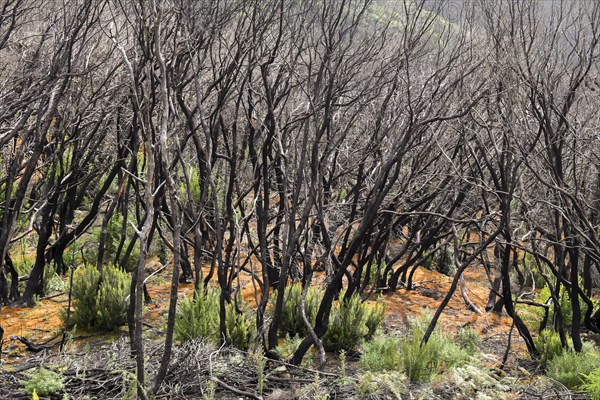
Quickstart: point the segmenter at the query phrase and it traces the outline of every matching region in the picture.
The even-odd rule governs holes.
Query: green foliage
[[[81,327],[89,327],[95,324],[97,312],[96,305],[96,297],[99,285],[100,273],[95,266],[87,264],[80,267],[73,272],[73,279],[72,296],[74,303],[75,309],[71,316],[71,323]]]
[[[19,248],[20,252],[11,253],[13,264],[18,276],[25,276],[29,275],[33,266],[33,260],[35,255],[31,256],[27,254],[27,249],[31,246],[35,246],[34,242],[30,244],[27,237],[18,241],[22,244],[28,247]],[[12,278],[11,274],[6,274],[7,280],[7,285],[9,288],[12,284]],[[18,282],[20,293],[25,287],[27,282]]]
[[[323,340],[326,348],[334,351],[356,349],[362,340],[370,340],[383,321],[385,308],[383,303],[377,302],[371,305],[361,301],[360,296],[355,294],[346,304],[339,302],[332,305],[328,328]],[[303,337],[309,334],[301,314],[301,308],[302,288],[300,284],[294,284],[286,292],[283,305],[279,333],[289,338]],[[322,293],[317,287],[308,287],[305,303],[305,313],[314,326],[318,309],[322,299]],[[340,297],[344,296],[343,292]]]
[[[360,365],[364,370],[375,372],[399,370],[402,364],[402,358],[401,353],[397,350],[402,346],[400,338],[383,335],[376,335],[372,341],[363,343],[361,347],[362,353],[360,360]]]
[[[600,400],[600,368],[597,368],[588,374],[584,376],[584,382],[580,388],[593,400]]]
[[[329,349],[336,351],[356,349],[362,341],[366,340],[372,336],[383,320],[384,307],[382,303],[377,303],[373,306],[363,302],[358,294],[354,294],[347,302],[341,301],[333,304],[330,317],[327,331],[323,339],[324,345]],[[339,298],[343,298],[343,293],[341,293]]]
[[[179,306],[175,322],[175,338],[180,341],[184,342],[195,338],[204,337],[217,342],[219,338],[219,300],[217,291],[212,288],[200,288],[195,293],[195,297],[185,297]]]
[[[597,353],[590,351],[584,351],[579,353],[570,351],[566,351],[548,361],[547,374],[561,383],[570,389],[578,389],[582,387],[586,384],[586,376],[588,376],[594,371],[600,367],[600,358]]]
[[[226,318],[227,344],[233,345],[235,347],[242,350],[247,350],[249,346],[252,335],[252,321],[244,312],[238,313],[233,304],[227,305]]]
[[[315,400],[328,400],[330,397],[329,391],[323,385],[321,382],[320,377],[318,372],[316,372],[313,382],[306,386],[302,388],[301,394],[300,398],[309,398]]]
[[[343,380],[344,379],[345,380],[347,376],[346,356],[346,351],[342,350],[339,355],[340,365],[340,372]]]
[[[126,299],[130,284],[130,276],[118,267],[110,264],[104,267],[102,282],[100,282],[100,272],[92,265],[83,265],[74,272],[72,293],[75,309],[71,317],[71,323],[81,327],[92,327],[104,330],[113,330],[123,325],[126,321],[127,304]]]
[[[122,239],[123,217],[120,213],[115,213],[108,222],[106,229],[106,234],[104,244],[104,250],[103,263],[115,261],[118,245]],[[76,240],[71,247],[80,251],[82,262],[93,264],[97,264],[98,258],[98,244],[100,240],[101,230],[101,226],[95,226],[89,230],[89,234],[84,235]],[[120,266],[129,272],[134,270],[139,259],[140,250],[138,240],[133,247],[127,262]],[[131,226],[126,225],[126,237],[131,238],[135,236],[135,232]],[[122,257],[129,243],[127,239],[120,255]]]
[[[52,371],[45,368],[40,368],[38,371],[31,375],[29,379],[23,383],[25,392],[34,397],[38,396],[54,396],[64,389],[64,377]]]
[[[122,238],[122,232],[123,218],[121,214],[115,213],[110,220],[107,226],[107,232],[105,240],[105,251],[104,260],[114,260],[116,256],[117,247]],[[136,268],[140,254],[139,239],[134,245],[127,261],[124,265],[121,265],[125,270],[131,272]],[[127,238],[131,238],[135,236],[135,233],[132,227],[128,224],[126,227],[126,234]],[[125,250],[124,248],[121,256],[123,256]],[[126,247],[129,241],[126,241]]]
[[[189,189],[193,202],[197,204],[200,200],[200,195],[201,193],[199,171],[198,168],[191,167],[188,173],[189,180],[189,184],[183,181],[180,184],[178,193],[180,199],[188,199],[187,191]]]
[[[454,274],[455,270],[455,266],[454,264],[452,252],[446,247],[444,247],[437,252],[434,257],[434,262],[438,271],[443,274],[450,276]]]
[[[367,340],[371,340],[375,334],[377,330],[381,325],[384,319],[385,313],[385,305],[381,302],[375,302],[370,308],[367,314],[367,318],[365,324],[367,327],[367,334],[365,338]]]
[[[275,353],[280,357],[284,359],[290,358],[294,353],[303,339],[297,335],[292,338],[289,334],[287,334],[282,342],[280,341],[279,345],[275,349]]]
[[[213,342],[219,342],[219,293],[216,289],[210,288],[201,288],[196,292],[194,297],[185,297],[180,304],[175,321],[175,338],[180,341],[184,342],[196,338],[206,338]],[[232,303],[226,306],[226,316],[225,320],[226,328],[227,344],[232,345],[242,350],[247,350],[250,342],[253,336],[252,323],[251,319],[244,313],[238,313]],[[242,304],[242,310],[249,307],[240,300],[237,302]]]
[[[302,318],[301,309],[302,287],[299,283],[291,286],[285,294],[279,330],[279,334],[283,336],[287,335],[293,337],[297,335],[303,337],[308,335],[308,330]],[[306,316],[314,327],[316,316],[322,297],[322,293],[315,287],[308,287],[305,303],[305,308]],[[272,297],[276,298],[276,295]]]
[[[536,288],[543,288],[546,284],[543,274],[550,276],[552,275],[550,269],[543,264],[538,266],[534,256],[528,252],[523,258],[521,262],[522,268],[524,272],[525,276],[525,285],[533,287],[534,283]]]
[[[376,398],[395,399],[399,400],[403,398],[402,395],[406,388],[407,380],[406,376],[401,373],[396,371],[374,372],[369,371],[364,374],[360,375],[356,385],[356,389],[361,398],[371,398],[372,395]]]
[[[128,273],[113,265],[108,265],[104,267],[102,281],[99,287],[96,298],[97,320],[97,328],[105,330],[111,330],[124,325],[127,321],[127,309],[128,305],[125,300],[129,292],[131,282]]]
[[[559,334],[554,330],[550,330],[546,329],[541,332],[539,336],[534,339],[534,342],[536,347],[540,353],[540,362],[542,366],[546,367],[550,361],[556,357],[561,355],[565,352],[561,342]]]
[[[401,343],[400,349],[402,361],[401,368],[407,375],[411,381],[420,382],[427,382],[444,368],[448,370],[455,366],[467,360],[470,356],[468,352],[457,345],[447,337],[435,330],[426,344],[421,345],[422,340],[428,325],[428,319],[422,318],[413,322],[411,329],[407,336]]]
[[[265,369],[267,360],[264,355],[262,348],[257,351],[251,354],[251,358],[252,362],[256,365],[257,369],[257,392],[262,394],[264,390],[265,378]]]
[[[458,367],[458,366],[448,373],[441,376],[435,380],[432,386],[434,393],[440,393],[443,398],[445,394],[452,393],[454,399],[474,399],[499,400],[506,399],[508,394],[514,387],[515,382],[508,378],[506,383],[489,369],[476,365],[469,364]]]
[[[370,264],[370,269],[368,272],[366,266],[362,269],[361,278],[361,282],[364,282],[368,277],[369,281],[369,287],[373,287],[376,285],[378,276],[380,276],[385,273],[386,267],[386,263],[382,261],[380,265],[375,262]],[[387,281],[387,277],[383,276],[382,277],[383,282]],[[369,273],[367,277],[367,272]]]
[[[480,334],[475,330],[468,327],[464,327],[458,330],[455,340],[460,348],[464,349],[469,355],[473,355],[476,351],[482,340]]]
[[[48,265],[44,271],[43,280],[44,293],[51,293],[57,291],[64,291],[66,287],[64,280],[56,273],[56,269],[51,267]]]
[[[123,221],[122,215],[116,212],[111,218],[107,224],[104,248],[105,254],[109,259],[113,259],[116,254],[117,248],[120,241]]]
[[[572,307],[569,294],[566,288],[561,286],[561,289],[559,299],[559,303],[563,320],[564,328],[569,329],[572,325]],[[554,328],[553,324],[554,318],[555,308],[552,303],[551,296],[551,289],[545,284],[537,295],[536,293],[535,302],[544,304],[548,303],[550,306],[548,313],[547,327]],[[543,307],[527,306],[519,305],[522,311],[525,307],[524,319],[527,324],[537,324],[538,328],[543,320],[545,311]],[[580,296],[581,313],[582,317],[582,322],[588,307]],[[597,301],[591,300],[595,308],[597,305]],[[582,284],[580,277],[580,285]]]
[[[13,257],[12,262],[13,260],[13,265],[19,276],[28,275],[33,267],[33,261],[28,259],[28,258],[24,251],[21,256],[17,255],[17,257]],[[27,245],[33,245],[32,243]]]
[[[207,380],[204,386],[204,394],[203,399],[206,400],[213,400],[215,399],[216,387],[216,383],[213,381],[209,379],[210,380]]]

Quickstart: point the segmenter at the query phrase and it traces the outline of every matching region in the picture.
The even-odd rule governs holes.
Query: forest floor
[[[99,372],[106,364],[105,355],[114,352],[114,358],[123,361],[123,355],[128,353],[126,328],[113,333],[97,333],[79,329],[70,333],[66,349],[61,352],[57,348],[62,338],[63,324],[61,317],[68,302],[66,293],[52,293],[31,308],[15,307],[3,307],[0,313],[0,323],[4,331],[0,368],[0,399],[4,399],[1,386],[19,383],[18,377],[26,377],[27,371],[47,363],[63,363],[63,368],[68,369],[83,362],[83,369],[90,371],[95,360]],[[511,383],[499,398],[582,398],[551,385],[547,380],[541,381],[542,375],[528,358],[523,343],[515,329],[511,334],[511,318],[493,313],[478,314],[468,310],[458,289],[440,319],[437,330],[454,335],[460,328],[469,327],[479,333],[482,340],[479,349],[483,365],[499,375],[512,377]],[[407,330],[410,318],[433,314],[447,292],[452,278],[420,267],[415,275],[413,290],[400,289],[395,292],[378,296],[386,304],[386,316],[383,326],[383,331],[398,333]],[[167,314],[170,285],[169,271],[164,270],[151,278],[147,284],[153,302],[145,307],[144,322],[147,328],[148,351],[158,359]],[[484,310],[489,291],[485,271],[481,268],[471,268],[464,273],[468,297],[479,309]],[[410,398],[469,398],[457,394],[457,387],[438,382],[424,390],[420,385],[412,386]],[[118,387],[109,394],[85,397],[84,385],[74,392],[70,398],[124,398],[126,377],[122,373],[119,379],[102,375],[104,385]],[[309,367],[273,380],[280,383],[286,380],[313,384],[314,374]],[[265,398],[277,399],[296,398],[283,383],[276,388],[271,381],[272,395]],[[241,279],[242,296],[252,304],[254,300],[254,292],[248,280]],[[17,337],[23,338],[46,349],[38,353],[30,352]],[[340,389],[332,398],[386,398],[344,393],[345,388]],[[339,373],[339,362],[334,355],[326,369],[333,376]],[[179,297],[192,295],[193,284],[180,284]],[[225,390],[214,398],[245,398]],[[164,398],[205,398],[200,387],[197,396],[164,396]],[[185,365],[189,360],[177,360],[177,350],[173,364]],[[323,375],[320,384],[327,385],[329,375]],[[100,388],[89,388],[90,393],[100,393]],[[197,353],[197,357],[201,360],[208,356]],[[349,362],[348,370],[353,371],[353,362]],[[148,269],[159,263],[151,262]],[[485,395],[480,398],[497,398]],[[511,345],[507,352],[510,335]],[[502,362],[507,354],[507,363]],[[119,366],[124,371],[128,368]]]

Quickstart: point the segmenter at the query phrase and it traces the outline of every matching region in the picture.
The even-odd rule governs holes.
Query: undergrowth
[[[126,298],[129,293],[130,279],[129,275],[118,267],[110,264],[103,268],[103,276],[100,282],[100,273],[94,265],[87,264],[80,267],[74,272],[73,279],[72,295],[74,303],[74,310],[71,316],[70,323],[81,327],[91,327],[104,330],[113,330],[125,324],[126,320],[127,303]],[[67,317],[65,312],[63,318]]]
[[[558,381],[571,390],[583,389],[586,385],[595,387],[600,383],[587,380],[586,377],[590,376],[593,378],[599,375],[593,372],[600,368],[600,356],[588,347],[581,352],[566,351],[562,354],[555,357],[548,362],[547,371],[547,375]]]
[[[544,307],[531,306],[519,304],[518,308],[520,312],[522,311],[524,322],[528,325],[537,327],[539,331],[543,330],[541,324],[544,319],[546,311]],[[552,300],[551,289],[545,284],[540,291],[535,296],[534,302],[549,305],[546,323],[546,329],[550,328],[554,328],[555,312],[555,307]],[[570,295],[565,287],[561,287],[560,294],[558,298],[564,328],[569,329],[572,325],[572,309]],[[586,304],[580,296],[581,314],[582,322],[588,308],[587,302]],[[592,303],[595,309],[598,305],[597,301],[592,299]],[[580,277],[580,286],[582,284]]]
[[[64,389],[64,377],[52,371],[42,367],[37,371],[31,375],[29,379],[23,383],[25,392],[32,396],[34,392],[39,396],[46,396],[50,397],[56,395]]]
[[[342,300],[333,304],[331,312],[327,331],[323,338],[324,346],[328,349],[333,351],[350,350],[356,349],[362,341],[370,340],[383,321],[385,308],[382,302],[377,302],[371,305],[362,301],[359,295],[355,294],[346,302]],[[343,292],[339,297],[343,299]]]
[[[477,341],[474,333],[469,333],[469,339],[462,348],[451,339],[435,330],[426,344],[421,344],[428,324],[429,318],[421,318],[413,321],[410,329],[404,337],[400,338],[380,335],[375,337],[372,342],[363,344],[360,364],[364,369],[375,372],[396,370],[405,373],[412,382],[428,382],[440,372],[450,370],[455,366],[466,362],[474,353]]]
[[[183,342],[197,338],[205,338],[215,343],[220,341],[219,330],[219,292],[212,288],[200,288],[193,297],[185,297],[180,304],[175,321],[175,338]],[[241,306],[241,312],[237,311],[233,304],[226,304],[226,333],[225,342],[242,350],[247,350],[254,334],[252,321],[244,311],[250,308],[239,297],[237,301]]]
[[[290,337],[299,336],[304,337],[308,335],[308,330],[302,318],[301,311],[302,285],[298,283],[292,285],[285,293],[279,330],[281,336],[289,335]],[[307,293],[305,301],[305,309],[306,315],[310,322],[314,325],[318,308],[321,302],[322,294],[316,287],[311,286],[307,289]],[[276,292],[272,298],[276,298]]]

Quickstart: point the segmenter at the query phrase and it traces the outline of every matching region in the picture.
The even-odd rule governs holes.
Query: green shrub
[[[300,390],[300,398],[302,399],[325,400],[330,400],[329,388],[322,382],[318,371],[317,371],[312,382],[304,387]]]
[[[201,288],[195,292],[195,297],[186,297],[182,300],[178,310],[175,322],[175,338],[180,341],[184,342],[195,338],[204,337],[214,341],[219,341],[219,296],[216,290],[211,288]]]
[[[498,400],[507,398],[509,393],[514,387],[516,382],[516,378],[509,378],[499,379],[496,373],[489,369],[478,365],[467,364],[463,366],[458,366],[448,373],[438,377],[432,384],[433,394],[431,397],[440,398],[446,398],[448,393],[452,393],[452,398],[457,399],[477,399]],[[440,396],[433,396],[438,393]]]
[[[32,396],[34,392],[40,396],[54,396],[64,389],[64,377],[56,373],[45,368],[41,368],[32,375],[27,381],[23,382],[25,392]]]
[[[275,352],[279,358],[287,359],[291,357],[297,349],[303,339],[298,336],[291,337],[287,333],[285,337],[278,345],[275,349]]]
[[[523,272],[525,275],[525,280],[524,284],[527,286],[532,286],[535,284],[535,288],[542,288],[547,284],[542,274],[546,274],[546,276],[552,276],[551,270],[544,264],[538,265],[533,255],[529,253],[526,253],[521,262]]]
[[[434,264],[435,262],[438,271],[443,274],[449,276],[453,275],[455,271],[455,267],[453,259],[452,251],[445,247],[438,251],[435,255],[434,260]]]
[[[370,264],[370,269],[371,270],[367,271],[367,266],[364,266],[361,273],[361,286],[368,277],[369,282],[367,287],[374,287],[377,283],[377,278],[381,276],[381,281],[386,282],[388,277],[382,275],[386,273],[387,264],[383,261],[379,264],[374,261]],[[389,275],[390,270],[387,274]],[[367,272],[369,273],[367,277]]]
[[[48,265],[45,270],[43,276],[43,281],[44,293],[48,294],[57,291],[64,291],[66,286],[65,282],[63,280],[56,272],[56,268]]]
[[[549,361],[550,361],[556,357],[562,355],[564,351],[558,332],[552,330],[544,329],[538,337],[534,338],[534,342],[536,347],[540,353],[540,363],[543,367],[547,366]]]
[[[132,272],[136,268],[140,253],[139,240],[136,241],[128,258],[125,264],[121,266],[120,259],[116,260],[118,246],[122,238],[123,217],[120,213],[115,213],[108,222],[104,245],[103,263],[116,262],[127,272]],[[98,245],[101,234],[101,227],[97,226],[89,230],[89,235],[84,235],[76,240],[72,247],[80,249],[83,262],[96,265],[98,260]],[[124,246],[121,251],[120,257],[123,257],[131,240],[135,235],[134,229],[128,224],[126,227],[126,238]]]
[[[364,370],[375,372],[399,370],[402,363],[401,353],[397,350],[401,347],[401,342],[400,338],[381,335],[376,335],[372,341],[363,343],[361,347],[362,352],[360,360],[360,365]]]
[[[593,400],[600,400],[600,368],[597,368],[588,374],[584,376],[584,382],[581,386],[581,389],[586,392],[587,395]]]
[[[115,213],[110,219],[107,225],[106,229],[106,233],[104,245],[104,254],[105,260],[114,260],[121,237],[123,220],[123,216],[119,213]],[[98,231],[98,238],[100,234]]]
[[[130,280],[129,275],[118,267],[110,264],[104,267],[102,282],[100,282],[100,274],[94,265],[85,265],[79,268],[74,272],[72,294],[75,308],[71,318],[71,324],[82,327],[91,327],[104,330],[110,330],[115,329],[125,324],[126,320],[127,303],[126,298],[129,292]]]
[[[308,330],[302,318],[301,309],[302,286],[299,284],[293,284],[285,293],[280,324],[279,333],[282,336],[289,335],[290,337],[299,336],[304,337],[308,335]],[[314,287],[308,287],[305,303],[305,308],[306,316],[314,327],[316,316],[322,298],[322,294],[318,288]],[[276,298],[276,293],[273,297]]]
[[[346,304],[333,303],[327,331],[323,339],[326,348],[334,351],[356,349],[362,340],[370,340],[383,321],[385,309],[383,303],[377,302],[372,305],[362,302],[359,295],[354,294]],[[308,335],[308,330],[302,318],[301,309],[302,288],[300,284],[294,284],[286,292],[283,305],[279,332],[280,336],[293,337],[304,337]],[[308,287],[305,303],[305,313],[313,325],[322,299],[322,293],[317,287]],[[340,297],[344,296],[343,292]]]
[[[590,375],[592,372],[600,367],[600,358],[594,351],[584,351],[579,353],[567,351],[562,354],[551,359],[548,363],[547,372],[548,376],[552,377],[570,389],[578,389],[583,387],[586,383],[586,376]]]
[[[411,381],[418,382],[427,382],[444,368],[448,370],[457,365],[465,361],[470,357],[467,351],[462,349],[446,336],[435,330],[425,345],[421,346],[421,342],[423,338],[428,325],[428,319],[422,318],[413,322],[411,329],[406,337],[401,343],[400,349],[402,361],[401,366],[404,373],[408,376]]]
[[[367,339],[372,336],[383,320],[384,307],[382,303],[377,303],[373,306],[363,302],[358,294],[354,294],[347,302],[341,301],[333,304],[331,312],[327,331],[323,339],[325,347],[335,351],[356,349],[362,341]],[[341,299],[344,294],[340,294]]]
[[[367,327],[367,334],[365,338],[367,340],[371,340],[375,334],[377,330],[381,325],[384,319],[385,313],[385,305],[381,302],[375,302],[370,308],[369,312],[367,314],[367,318],[365,324]]]
[[[460,348],[464,349],[469,355],[473,355],[476,351],[481,342],[481,337],[479,333],[471,328],[467,327],[464,327],[458,330],[455,340]]]
[[[374,372],[370,372],[360,375],[358,382],[356,384],[356,390],[361,397],[362,398],[369,398],[402,399],[402,395],[406,388],[407,380],[406,376],[401,373],[396,371]]]
[[[219,342],[219,291],[212,288],[200,288],[193,297],[185,297],[179,306],[175,322],[175,339],[183,342],[197,338],[205,338],[213,342]],[[226,343],[242,350],[247,350],[253,337],[252,320],[244,313],[238,313],[232,304],[227,304],[225,321],[227,334]],[[242,310],[247,309],[248,305],[240,301]]]
[[[570,297],[568,291],[565,287],[561,286],[561,289],[559,299],[559,303],[563,320],[564,329],[570,329],[572,325],[572,309]],[[552,303],[551,296],[551,289],[546,285],[535,295],[535,302],[544,304],[548,303],[550,306],[548,311],[547,328],[555,328],[553,325],[555,308]],[[544,308],[540,307],[519,305],[519,310],[526,310],[524,317],[525,322],[532,325],[537,324],[538,330],[543,319],[545,312]],[[580,296],[581,314],[582,322],[588,307]],[[597,302],[593,299],[592,301],[595,308],[597,306]],[[582,284],[580,277],[580,285]]]
[[[95,266],[87,264],[80,267],[73,272],[72,297],[74,303],[75,309],[71,316],[71,323],[78,326],[83,327],[93,326],[96,321],[97,310],[96,305],[96,297],[99,285],[100,273]]]
[[[102,284],[100,284],[96,298],[97,320],[97,328],[107,330],[111,330],[124,325],[127,321],[127,311],[128,305],[125,300],[129,293],[131,281],[128,274],[119,268],[112,265],[106,265],[103,270]]]
[[[249,344],[252,337],[252,321],[244,312],[238,313],[233,304],[227,305],[226,318],[227,343],[241,350],[248,350]]]

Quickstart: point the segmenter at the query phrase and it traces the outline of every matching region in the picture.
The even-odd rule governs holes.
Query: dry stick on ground
[[[480,315],[484,314],[483,313],[470,299],[468,296],[465,283],[464,276],[465,275],[461,275],[460,278],[460,287],[461,295],[463,299],[469,310],[470,310]]]
[[[219,352],[223,347],[222,345],[219,349],[211,353],[209,357],[209,372],[210,380],[218,384],[225,389],[239,395],[249,397],[258,400],[263,400],[262,396],[256,394],[252,392],[248,392],[241,390],[229,385],[217,378],[213,375],[212,360],[213,356],[219,353]]]
[[[53,343],[49,343],[53,340],[59,336],[64,333],[61,331],[51,338],[44,342],[39,344],[35,344],[28,339],[24,337],[18,336],[11,336],[10,339],[13,340],[17,340],[22,343],[27,347],[27,350],[36,353],[49,349],[53,348],[58,345],[63,345],[63,339]],[[100,335],[103,333],[102,332],[94,333],[85,335],[75,336],[70,339],[71,340],[84,339]]]
[[[4,331],[2,327],[0,325],[0,362],[2,358],[2,350],[4,341],[3,339]]]
[[[501,365],[501,369],[504,369],[506,365],[511,347],[512,337],[513,330],[515,325],[514,320],[513,321],[510,328],[508,337],[507,346],[503,356],[502,364]]]
[[[461,295],[463,299],[469,310],[473,311],[481,316],[483,313],[469,298],[467,293],[464,276],[461,272],[460,277],[460,289]],[[454,260],[455,265],[460,267],[461,263],[459,257],[460,252],[458,238],[458,233],[455,224],[452,225],[454,236],[453,234]]]
[[[319,351],[320,356],[321,360],[321,367],[326,363],[326,356],[322,340],[318,336],[315,332],[306,314],[306,308],[305,306],[308,289],[311,283],[312,273],[307,277],[307,281],[302,291],[300,308],[301,312],[302,319],[310,335],[312,336]]]

